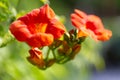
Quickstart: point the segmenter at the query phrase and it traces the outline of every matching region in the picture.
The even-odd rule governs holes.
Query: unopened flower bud
[[[59,47],[62,43],[62,41],[60,40],[55,40],[53,44],[54,48],[55,48]]]
[[[64,51],[63,48],[59,48],[58,51],[59,55],[64,55]]]
[[[73,45],[72,51],[73,51],[71,56],[72,60],[74,58],[76,54],[78,54],[81,48],[81,45],[77,44],[74,46]]]
[[[31,48],[33,49],[29,50],[30,56],[28,57],[27,58],[30,63],[37,66],[38,67],[42,69],[46,68],[45,67],[45,63],[43,59],[42,51],[37,48]]]
[[[46,67],[50,67],[51,66],[55,63],[55,59],[51,59],[46,63]]]
[[[71,54],[72,50],[72,49],[65,40],[63,43],[63,50],[65,55],[67,55]]]

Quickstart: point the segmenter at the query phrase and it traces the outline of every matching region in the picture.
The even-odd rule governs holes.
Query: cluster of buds
[[[76,28],[69,31],[67,31],[64,25],[57,19],[56,19],[54,11],[50,8],[48,4],[45,4],[45,5],[39,8],[40,9],[35,9],[23,16],[19,18],[10,25],[10,30],[11,32],[17,40],[22,42],[26,42],[31,48],[29,51],[30,55],[31,56],[27,57],[28,61],[34,65],[35,65],[41,69],[46,69],[51,66],[55,63],[62,64],[67,62],[73,59],[80,51],[82,43],[88,35],[89,36],[93,38],[93,39],[98,40],[104,41],[109,40],[112,35],[112,32],[109,30],[105,29],[100,18],[98,16],[92,15],[88,15],[82,11],[75,9],[75,12],[71,14],[71,21],[73,25]],[[47,52],[48,53],[44,53],[42,50],[42,49],[47,46],[48,47]]]
[[[54,40],[54,42],[50,45],[48,47],[48,51],[45,55],[45,53],[42,53],[42,49],[36,47],[29,50],[30,56],[27,58],[29,62],[33,64],[34,65],[35,65],[39,68],[44,70],[45,69],[51,66],[55,63],[62,64],[67,62],[73,59],[74,59],[75,55],[78,54],[81,48],[81,44],[85,39],[85,37],[84,36],[79,38],[77,38],[77,33],[79,32],[75,29],[74,31],[74,29],[72,30],[68,33],[66,33],[63,35],[63,39],[61,41],[60,39]],[[51,54],[53,55],[51,57],[50,53]],[[50,52],[51,50],[51,53]]]

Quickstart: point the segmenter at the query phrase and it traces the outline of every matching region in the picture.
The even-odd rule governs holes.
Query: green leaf
[[[0,25],[0,36],[3,36],[4,35],[4,31],[3,26]]]
[[[11,33],[8,31],[9,32],[5,34],[3,38],[0,38],[0,47],[4,47],[5,46],[14,39]]]
[[[10,3],[9,5],[8,0],[1,0],[0,3],[0,22],[8,20],[11,14],[11,9],[10,11],[11,7],[10,9]]]
[[[50,4],[49,0],[39,0],[45,4]]]
[[[7,7],[4,3],[0,2],[0,7],[6,9],[7,9]]]

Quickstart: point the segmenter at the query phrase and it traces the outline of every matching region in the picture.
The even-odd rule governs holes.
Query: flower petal
[[[48,4],[44,5],[44,6],[40,8],[40,15],[39,13],[41,22],[45,22],[49,20],[50,19],[51,19],[55,18],[55,14],[53,10],[50,8]]]
[[[40,18],[39,13],[40,15],[40,9],[35,9],[25,15],[17,19],[22,21],[27,25],[29,25],[31,23],[39,23],[40,21],[39,16]]]
[[[47,46],[52,44],[54,38],[53,37],[51,34],[41,33],[37,33],[31,36],[31,37],[26,40],[26,41],[30,46],[35,47],[40,47]]]
[[[75,12],[74,10],[75,14],[77,14],[80,18],[84,19],[87,18],[87,14],[80,10],[76,9],[75,8]]]
[[[78,16],[77,14],[71,14],[71,21],[73,25],[77,28],[83,27],[84,26],[86,21]]]
[[[46,28],[46,33],[49,33],[53,35],[55,39],[60,38],[64,33],[66,31],[64,25],[62,23],[55,19],[53,19],[53,21],[52,19],[48,25],[47,30]]]
[[[109,30],[106,29],[102,31],[101,35],[98,35],[97,39],[103,41],[109,40],[112,35],[112,32]]]
[[[95,34],[94,37],[96,36],[96,39],[99,40],[104,41],[109,40],[112,35],[112,32],[109,30],[105,29],[100,18],[98,16],[92,15],[88,15],[88,21],[86,23],[86,28],[90,30]]]
[[[92,30],[97,29],[104,29],[104,28],[103,24],[101,20],[98,16],[92,15],[88,15],[88,16],[86,24],[87,25],[86,28],[88,28]]]
[[[14,35],[16,39],[20,41],[25,41],[29,36],[30,38],[31,34],[27,28],[27,27],[22,21],[18,20],[14,22],[10,25],[10,30],[13,35]]]

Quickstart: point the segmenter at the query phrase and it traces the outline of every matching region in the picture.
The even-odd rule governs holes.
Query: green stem
[[[62,64],[63,64],[67,62],[71,60],[70,59],[69,57],[65,57],[63,58],[58,61],[57,62],[57,63]]]
[[[50,47],[47,52],[45,60],[47,61],[50,53]]]
[[[53,48],[52,51],[54,59],[56,59],[56,56]]]

